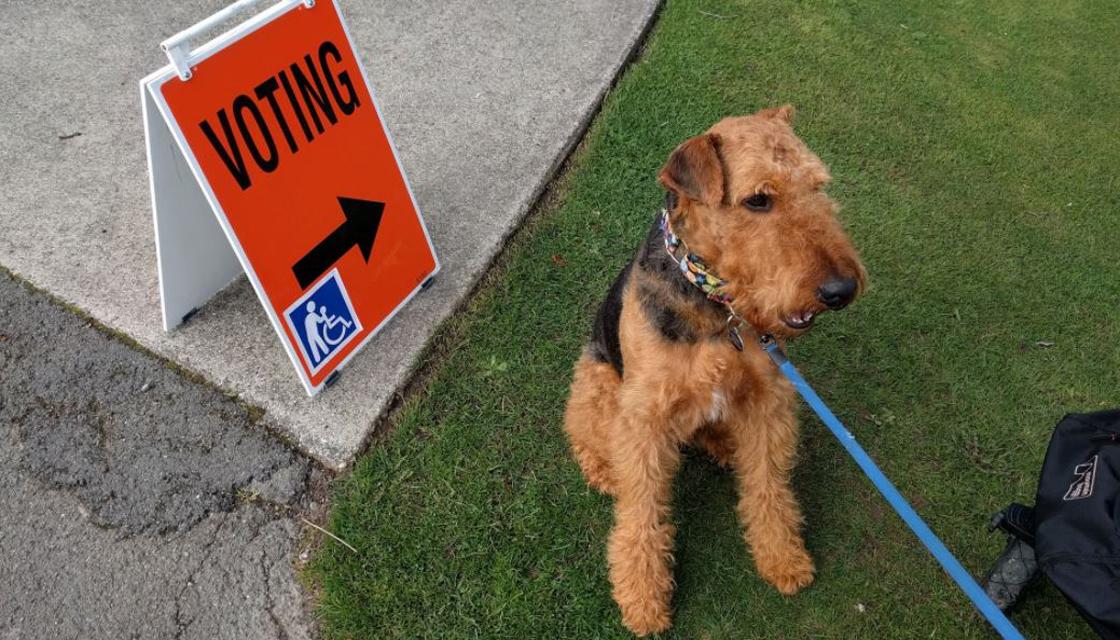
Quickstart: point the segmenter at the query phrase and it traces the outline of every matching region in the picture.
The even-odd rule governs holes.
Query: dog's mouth
[[[783,322],[789,327],[796,330],[805,330],[812,326],[815,315],[814,311],[804,310],[803,311],[795,312],[783,318]]]

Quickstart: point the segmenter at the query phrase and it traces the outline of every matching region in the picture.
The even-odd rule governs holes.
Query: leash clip
[[[772,334],[763,334],[759,336],[758,342],[760,346],[769,356],[776,366],[781,367],[788,362],[788,360],[778,341],[774,338]]]
[[[739,330],[743,323],[743,319],[729,308],[730,313],[727,319],[728,335],[729,340],[736,349],[741,352],[745,349],[741,334]]]

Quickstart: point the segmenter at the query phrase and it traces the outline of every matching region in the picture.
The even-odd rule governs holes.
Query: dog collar
[[[677,258],[676,251],[684,242],[672,231],[669,219],[669,214],[667,210],[662,210],[661,227],[666,248],[669,254],[678,265],[681,272],[687,280],[700,289],[708,299],[726,306],[732,301],[732,297],[722,289],[728,282],[714,274],[702,259],[690,252],[685,244],[684,257]]]
[[[743,344],[739,329],[744,322],[731,306],[733,298],[723,289],[729,282],[713,273],[703,260],[691,252],[685,242],[672,231],[668,209],[663,209],[660,224],[667,253],[678,265],[680,271],[685,278],[704,293],[708,299],[724,306],[729,313],[727,321],[729,340],[738,351],[743,351]],[[676,251],[684,244],[684,257],[677,258]]]

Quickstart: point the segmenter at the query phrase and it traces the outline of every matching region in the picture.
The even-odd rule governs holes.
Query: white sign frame
[[[441,271],[441,264],[395,144],[383,118],[382,111],[337,0],[317,0],[332,3],[384,131],[435,263],[433,271],[419,284],[336,366],[335,373],[314,386],[295,347],[284,332],[283,319],[278,316],[173,114],[160,91],[162,85],[181,74],[172,62],[139,81],[149,169],[163,324],[165,331],[172,331],[244,272],[250,281],[306,391],[311,398],[333,381],[338,372]],[[191,51],[168,50],[169,57],[188,69],[297,7],[317,4],[308,0],[283,0]],[[190,31],[211,26],[218,20],[259,1],[241,0],[171,40],[178,40]]]

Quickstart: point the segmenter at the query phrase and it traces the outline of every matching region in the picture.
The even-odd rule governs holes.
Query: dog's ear
[[[795,108],[791,105],[787,104],[780,107],[770,108],[761,110],[755,114],[761,117],[780,120],[791,126],[794,118]]]
[[[662,185],[673,192],[678,196],[713,206],[722,202],[724,197],[724,169],[719,150],[720,140],[718,135],[709,133],[691,138],[677,147],[659,173],[658,178]]]

